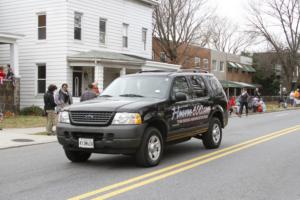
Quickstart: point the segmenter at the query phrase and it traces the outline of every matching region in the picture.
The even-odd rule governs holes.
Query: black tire
[[[90,158],[91,154],[91,153],[79,151],[75,151],[67,150],[65,148],[65,152],[66,156],[70,161],[75,162],[84,162],[88,160]]]
[[[145,132],[140,146],[136,154],[136,161],[138,165],[146,167],[150,167],[158,165],[161,159],[164,147],[162,136],[160,131],[157,129],[153,127],[148,127]],[[149,143],[153,144],[152,148],[153,152],[147,147],[152,144]]]
[[[209,129],[207,133],[203,134],[202,139],[203,145],[208,149],[214,149],[219,147],[221,143],[222,139],[222,130],[220,120],[217,118],[213,117],[209,125]],[[219,129],[219,132],[215,132],[213,131],[218,131]]]

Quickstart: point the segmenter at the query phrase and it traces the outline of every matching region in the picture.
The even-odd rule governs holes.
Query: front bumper
[[[95,153],[110,153],[114,154],[125,153],[134,153],[140,145],[142,138],[146,125],[111,125],[106,127],[84,126],[76,126],[69,124],[58,123],[56,130],[57,132],[57,137],[60,144],[63,145],[64,149],[71,150],[83,151]],[[94,142],[94,149],[79,148],[78,138],[93,138]]]

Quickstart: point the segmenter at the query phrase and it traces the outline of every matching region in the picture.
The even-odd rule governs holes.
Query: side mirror
[[[175,101],[177,102],[182,101],[186,101],[187,99],[186,94],[181,92],[177,92],[175,95]]]

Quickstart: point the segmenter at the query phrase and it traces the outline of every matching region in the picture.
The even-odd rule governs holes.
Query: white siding
[[[135,0],[98,0],[96,1],[86,0],[0,0],[0,32],[7,32],[26,35],[24,38],[18,41],[19,47],[19,61],[21,81],[21,107],[33,105],[43,106],[42,95],[37,95],[36,89],[37,81],[37,63],[46,63],[47,70],[46,85],[53,83],[59,87],[62,83],[67,82],[72,88],[72,69],[67,62],[67,55],[73,54],[82,51],[98,50],[119,52],[151,59],[152,47],[152,15],[153,7],[148,4]],[[46,13],[47,19],[47,38],[45,41],[37,40],[37,13]],[[74,41],[74,11],[83,13],[82,24],[82,41]],[[100,46],[99,39],[99,17],[107,19],[106,46]],[[123,22],[129,24],[129,49],[122,49],[122,26]],[[9,45],[0,44],[0,64],[7,64],[9,61]],[[147,28],[147,50],[144,51],[142,39],[142,28]]]
[[[7,32],[23,34],[26,36],[23,39],[18,41],[19,47],[20,77],[21,75],[21,107],[33,105],[43,105],[42,96],[36,94],[36,83],[37,72],[36,63],[47,63],[47,80],[46,85],[53,83],[60,85],[61,83],[66,81],[66,75],[67,65],[66,61],[67,43],[67,36],[66,32],[67,28],[66,18],[67,14],[66,9],[66,2],[63,0],[42,1],[38,0],[0,0],[0,32]],[[47,40],[45,41],[37,40],[37,13],[41,12],[45,12],[47,16]],[[0,45],[0,63],[7,63],[9,59],[9,50],[8,45]]]
[[[226,70],[227,63],[226,65],[227,59],[227,54],[225,53],[213,50],[211,50],[211,72],[220,80],[226,80],[226,74],[227,68]],[[224,71],[221,71],[219,70],[220,66],[220,62],[224,62]],[[215,70],[213,69],[213,65],[212,61],[215,60],[217,65],[217,70]]]
[[[10,61],[10,48],[9,44],[0,44],[0,66],[3,66],[9,63]]]
[[[79,51],[100,50],[106,50],[130,54],[146,58],[151,59],[152,47],[152,15],[153,7],[135,0],[99,0],[95,1],[85,0],[77,1],[79,0],[68,0],[68,53],[71,54],[78,53]],[[82,20],[82,41],[74,40],[74,11],[83,13]],[[99,18],[107,18],[106,43],[105,47],[101,46],[99,40]],[[122,24],[124,23],[129,24],[129,45],[128,49],[122,49]],[[147,48],[144,52],[142,38],[142,28],[147,28]]]

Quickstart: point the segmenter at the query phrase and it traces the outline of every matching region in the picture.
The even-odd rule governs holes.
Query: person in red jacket
[[[0,84],[3,84],[3,80],[5,79],[6,75],[4,71],[4,68],[2,67],[0,67]]]
[[[229,101],[228,103],[229,109],[229,114],[231,115],[236,105],[235,102],[236,101],[235,96],[232,96]]]

